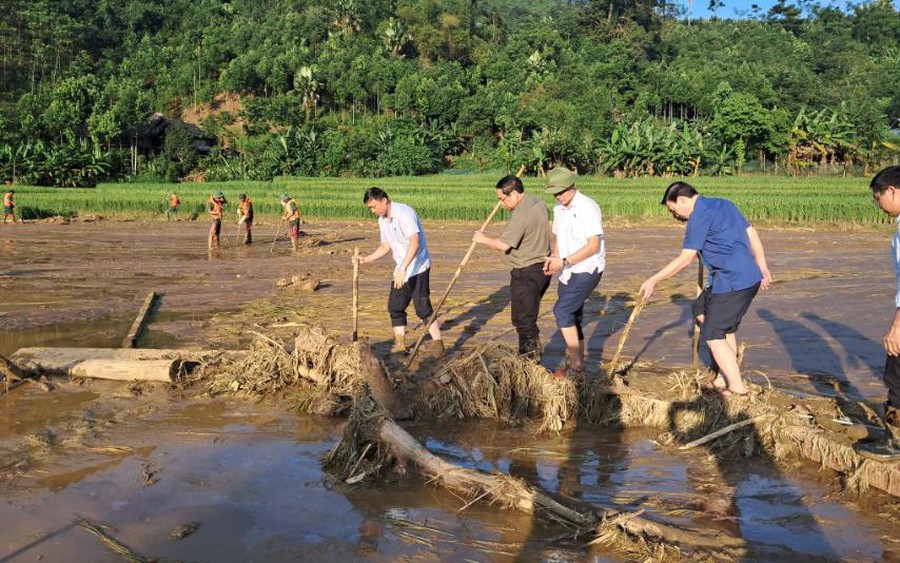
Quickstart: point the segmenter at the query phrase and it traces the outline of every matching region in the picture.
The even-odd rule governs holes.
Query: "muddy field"
[[[91,560],[119,560],[100,541],[74,523],[80,515],[110,525],[114,535],[143,555],[195,561],[333,559],[507,560],[512,558],[578,560],[589,554],[616,560],[621,555],[595,548],[545,542],[561,532],[518,515],[475,504],[461,513],[458,499],[405,477],[380,487],[332,488],[317,461],[337,439],[342,421],[289,414],[276,405],[187,399],[164,389],[95,382],[59,382],[49,395],[31,384],[14,390],[0,399],[0,449],[12,458],[28,450],[25,465],[3,463],[0,561],[67,560],[73,549]],[[118,346],[148,291],[163,293],[142,346],[244,347],[254,329],[288,337],[297,323],[315,323],[344,338],[350,333],[350,257],[356,245],[365,253],[377,246],[377,227],[373,221],[306,224],[302,252],[292,256],[286,238],[271,245],[275,225],[258,225],[255,245],[237,248],[232,237],[218,256],[207,255],[205,224],[193,222],[33,224],[0,227],[0,355],[31,345]],[[579,428],[561,437],[540,437],[490,422],[411,428],[432,451],[466,466],[516,473],[549,490],[647,508],[688,524],[719,527],[744,538],[757,559],[818,557],[869,560],[900,556],[893,513],[878,515],[891,500],[874,492],[860,499],[837,492],[832,475],[806,463],[787,473],[762,459],[736,468],[713,463],[705,452],[664,453],[653,443],[656,433]],[[894,282],[888,261],[889,233],[760,229],[776,284],[757,299],[740,332],[749,347],[744,365],[751,380],[791,390],[878,402],[885,396],[878,376],[884,355],[878,343],[891,315]],[[591,365],[612,353],[640,282],[678,252],[682,235],[679,227],[607,226],[608,267],[585,315]],[[508,275],[497,254],[480,246],[451,296],[443,319],[446,341],[454,350],[491,340],[516,342],[508,320]],[[674,367],[691,364],[689,310],[696,271],[662,284],[637,321],[623,354]],[[385,308],[391,269],[387,259],[362,267],[360,330],[380,353],[387,352],[390,330]],[[433,263],[432,292],[440,296],[469,244],[475,224],[425,223]],[[541,326],[548,368],[558,362],[564,345],[553,327],[554,281],[542,307]],[[190,521],[200,525],[192,535],[176,540],[169,533]],[[275,283],[294,277],[299,282],[280,289]],[[317,292],[299,287],[317,280]]]

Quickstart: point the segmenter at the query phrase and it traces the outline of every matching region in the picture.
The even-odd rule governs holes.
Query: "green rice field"
[[[19,215],[26,220],[57,215],[72,216],[95,215],[143,219],[164,218],[167,193],[176,190],[182,201],[180,217],[205,217],[204,204],[212,192],[220,190],[226,194],[228,212],[235,213],[239,193],[250,194],[257,214],[274,216],[280,213],[279,195],[285,191],[299,200],[304,216],[315,218],[362,218],[371,216],[361,201],[365,188],[375,185],[387,191],[392,199],[412,205],[424,220],[479,220],[485,217],[496,201],[493,187],[498,178],[496,174],[443,174],[423,177],[402,177],[371,179],[341,178],[279,178],[269,182],[244,182],[177,184],[103,184],[91,189],[52,188],[16,186],[16,199]],[[759,176],[688,179],[705,195],[731,198],[750,220],[765,223],[811,224],[816,223],[866,224],[886,223],[890,218],[874,208],[867,178],[798,178]],[[586,176],[579,184],[580,190],[599,201],[606,221],[670,221],[665,208],[659,204],[662,193],[671,180],[659,178],[621,179]],[[526,191],[538,194],[550,204],[553,197],[542,194],[543,178],[524,178]]]

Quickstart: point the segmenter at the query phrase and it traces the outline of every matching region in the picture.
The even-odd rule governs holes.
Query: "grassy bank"
[[[423,219],[475,220],[483,219],[495,201],[493,186],[497,176],[472,174],[370,179],[326,178],[280,178],[270,182],[241,182],[186,184],[102,184],[92,189],[65,189],[16,186],[19,216],[29,219],[58,215],[74,216],[91,214],[150,219],[162,216],[166,208],[166,195],[175,189],[183,201],[180,216],[205,215],[204,205],[211,192],[221,189],[229,201],[228,211],[234,213],[240,193],[249,193],[258,214],[273,215],[280,213],[279,194],[286,192],[299,199],[304,214],[311,217],[348,219],[370,216],[361,199],[364,189],[374,184],[386,190],[393,199],[413,205]],[[731,198],[752,221],[795,224],[830,223],[874,224],[887,222],[886,216],[873,208],[866,178],[827,178],[797,179],[778,177],[700,178],[689,180],[705,194]],[[602,177],[585,177],[579,187],[599,202],[607,220],[666,221],[669,216],[659,202],[663,190],[670,180],[657,178],[619,180]],[[543,178],[525,178],[526,190],[539,194],[550,204],[553,198],[541,194]]]

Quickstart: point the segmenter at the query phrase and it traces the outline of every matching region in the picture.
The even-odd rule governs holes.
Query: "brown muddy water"
[[[0,561],[119,561],[97,538],[74,524],[79,515],[111,525],[113,535],[144,556],[190,561],[607,560],[624,558],[609,549],[548,542],[563,530],[479,503],[460,511],[464,502],[407,474],[377,485],[335,486],[322,471],[320,460],[337,439],[343,421],[290,414],[277,405],[184,399],[167,390],[93,381],[78,385],[60,380],[51,394],[28,384],[0,397],[0,536]],[[269,252],[275,225],[257,227],[255,246],[206,255],[205,224],[185,222],[2,226],[0,236],[0,355],[33,345],[118,346],[148,290],[164,293],[142,346],[236,346],[247,341],[246,331],[227,330],[229,315],[265,296],[284,310],[282,321],[315,321],[337,335],[349,332],[349,257],[355,245],[368,252],[377,245],[377,227],[371,222],[307,224],[306,231],[320,243],[292,257],[285,239]],[[895,501],[874,491],[861,498],[838,492],[831,473],[801,462],[787,470],[767,459],[721,460],[701,449],[677,453],[654,444],[657,433],[578,427],[560,437],[534,437],[529,430],[485,422],[408,426],[433,452],[462,465],[517,474],[544,488],[589,500],[613,502],[677,523],[720,528],[745,539],[755,560],[890,560],[900,558]],[[744,364],[750,378],[788,389],[877,401],[885,396],[878,375],[884,358],[878,342],[894,309],[887,226],[884,232],[849,233],[762,229],[776,285],[756,300],[740,331],[750,347]],[[608,269],[586,312],[590,357],[596,365],[601,351],[614,347],[630,309],[624,306],[644,278],[677,254],[682,233],[677,227],[608,227]],[[515,342],[509,327],[508,276],[494,253],[480,247],[447,303],[445,339],[456,348],[490,339]],[[695,272],[662,285],[635,325],[624,354],[669,365],[690,364],[688,306]],[[465,251],[476,225],[425,222],[434,264],[431,291],[440,295]],[[391,272],[385,261],[362,270],[360,330],[382,348],[390,335],[384,306]],[[563,348],[552,322],[555,282],[542,305],[541,326],[549,365]],[[323,286],[315,293],[273,289],[277,279],[294,275],[314,277]],[[193,521],[201,526],[184,540],[169,537],[174,528]],[[25,451],[30,456],[22,474],[7,464]]]

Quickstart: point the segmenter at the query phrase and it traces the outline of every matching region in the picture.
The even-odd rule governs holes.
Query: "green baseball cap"
[[[290,199],[290,196],[286,193],[282,193],[280,197],[280,200],[283,201]]]
[[[578,174],[564,167],[559,167],[551,170],[547,175],[547,182],[544,189],[544,193],[554,195],[565,191],[571,187],[577,182]]]
[[[219,191],[217,191],[216,193],[215,191],[214,198],[217,199],[224,199],[225,197],[223,192]]]

